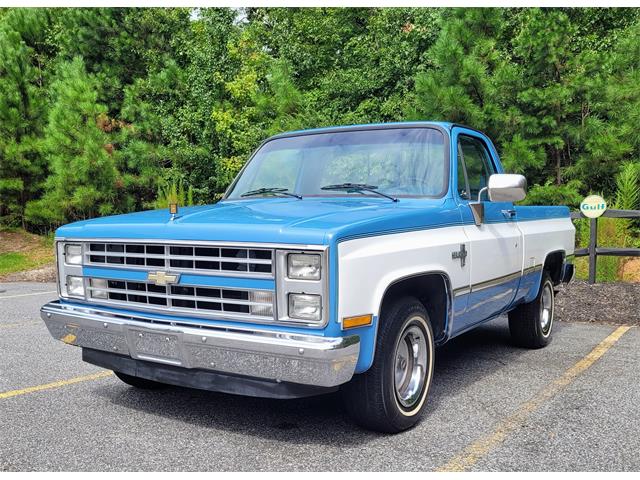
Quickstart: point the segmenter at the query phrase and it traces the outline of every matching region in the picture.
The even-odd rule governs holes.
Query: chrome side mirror
[[[489,177],[488,186],[488,196],[491,201],[500,202],[516,202],[522,200],[526,197],[527,183],[526,179],[523,175],[515,174],[494,174]]]
[[[488,186],[481,189],[478,194],[478,201],[470,204],[474,218],[475,225],[478,226],[484,222],[484,205],[481,200],[484,192],[487,191],[490,200],[497,202],[516,202],[522,200],[526,197],[527,182],[524,176],[517,174],[494,174],[489,177]]]

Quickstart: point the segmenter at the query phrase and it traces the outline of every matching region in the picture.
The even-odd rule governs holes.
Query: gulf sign
[[[607,207],[606,201],[600,196],[596,195],[591,195],[583,199],[580,205],[580,210],[585,217],[591,218],[595,218],[599,217],[606,211]]]

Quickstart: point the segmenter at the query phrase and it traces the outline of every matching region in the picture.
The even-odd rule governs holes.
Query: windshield
[[[267,142],[260,148],[230,190],[227,199],[238,199],[248,192],[263,194],[259,190],[264,188],[264,194],[278,195],[277,189],[303,196],[354,196],[375,194],[361,190],[323,190],[323,187],[347,183],[364,184],[388,195],[396,197],[441,197],[446,189],[445,137],[440,131],[432,128],[388,128],[301,135],[275,139]]]

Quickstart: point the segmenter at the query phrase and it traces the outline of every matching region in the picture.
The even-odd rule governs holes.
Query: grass
[[[51,235],[42,237],[28,233],[18,229],[10,229],[4,228],[0,230],[0,277],[18,272],[34,269],[53,262],[54,261],[53,242],[53,236]]]

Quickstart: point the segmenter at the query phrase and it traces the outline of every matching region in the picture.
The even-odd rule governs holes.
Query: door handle
[[[506,218],[514,218],[516,215],[516,210],[514,209],[504,209],[500,211]]]

